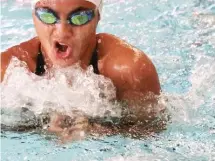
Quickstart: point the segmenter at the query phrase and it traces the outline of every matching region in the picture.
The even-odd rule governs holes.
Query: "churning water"
[[[31,132],[27,133],[1,132],[1,159],[5,161],[10,160],[25,160],[36,161],[41,160],[54,161],[61,160],[65,161],[78,160],[102,160],[119,161],[136,160],[140,161],[147,160],[167,160],[215,161],[215,42],[215,0],[207,0],[140,0],[114,1],[106,0],[104,10],[97,32],[108,32],[118,36],[144,51],[153,61],[158,71],[163,91],[161,98],[162,103],[166,106],[171,116],[171,120],[164,131],[158,134],[152,134],[146,138],[138,139],[127,138],[120,135],[97,138],[88,138],[83,141],[74,142],[64,145],[60,145],[55,142],[55,138],[51,140],[48,136]],[[7,85],[1,83],[2,97],[1,108],[5,110],[0,122],[9,125],[20,123],[19,108],[24,106],[29,108],[36,114],[48,108],[53,108],[68,111],[72,108],[82,110],[90,115],[105,115],[106,111],[111,111],[111,115],[120,116],[120,111],[117,104],[111,101],[115,94],[115,89],[110,80],[98,75],[94,75],[91,68],[84,72],[77,66],[70,69],[59,70],[51,72],[57,79],[43,79],[27,72],[24,68],[14,68],[18,62],[15,59],[8,72]],[[1,2],[1,51],[9,47],[31,38],[35,35],[31,15],[30,5],[25,5],[12,1]]]

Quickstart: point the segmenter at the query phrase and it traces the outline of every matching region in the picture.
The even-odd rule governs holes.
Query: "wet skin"
[[[147,105],[152,104],[156,104],[157,102],[156,96],[160,95],[160,85],[158,76],[155,67],[149,58],[141,51],[130,45],[124,41],[113,35],[105,33],[96,34],[96,28],[99,21],[99,15],[96,9],[96,16],[88,24],[81,26],[72,26],[66,22],[67,17],[70,12],[80,8],[91,9],[95,9],[95,7],[92,3],[81,0],[75,0],[71,1],[65,0],[51,0],[56,3],[47,3],[47,0],[42,0],[36,4],[36,7],[47,7],[53,9],[59,16],[62,22],[52,25],[47,25],[41,22],[35,15],[33,10],[33,18],[36,31],[38,36],[11,48],[1,53],[1,81],[3,81],[6,70],[13,55],[22,61],[26,62],[28,67],[31,72],[35,72],[36,66],[36,61],[40,45],[48,70],[54,66],[62,67],[71,66],[78,62],[84,70],[89,66],[90,60],[94,49],[97,43],[98,55],[98,63],[99,73],[111,79],[116,88],[117,100],[125,100],[132,109],[137,117],[135,121],[139,121],[152,120],[156,117],[154,111],[148,112]],[[68,50],[62,57],[58,52],[56,45],[57,42],[68,46]],[[56,116],[50,129],[50,131],[58,131],[62,132],[63,129],[59,130],[56,123]],[[59,120],[62,116],[60,114]]]

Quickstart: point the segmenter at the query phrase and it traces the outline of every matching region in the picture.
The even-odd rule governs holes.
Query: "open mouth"
[[[71,47],[70,47],[67,45],[63,43],[61,43],[57,41],[56,40],[55,45],[56,53],[59,58],[66,58],[70,55],[72,50]]]
[[[64,44],[57,42],[56,43],[56,47],[59,52],[66,52],[68,48],[68,46]]]

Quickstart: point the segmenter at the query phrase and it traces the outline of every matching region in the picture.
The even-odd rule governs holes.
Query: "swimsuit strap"
[[[38,53],[36,65],[35,74],[40,76],[44,74],[45,72],[45,67],[44,69],[45,63],[44,58],[40,49],[39,48],[39,52]]]
[[[93,68],[95,74],[99,74],[98,63],[98,57],[97,48],[97,44],[93,52],[93,53],[90,63],[91,66],[92,64]]]
[[[45,67],[44,69],[45,63],[44,58],[40,49],[39,50],[37,58],[36,67],[35,74],[40,76],[44,74],[45,72]],[[90,64],[91,66],[92,64],[93,68],[95,74],[99,74],[98,63],[98,58],[97,49],[97,45],[94,51],[91,59]]]

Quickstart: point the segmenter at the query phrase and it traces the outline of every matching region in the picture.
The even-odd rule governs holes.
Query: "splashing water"
[[[172,0],[153,0],[149,1],[135,0],[131,1],[106,1],[104,7],[104,13],[99,26],[98,31],[112,33],[122,38],[146,52],[153,61],[157,69],[161,83],[163,92],[160,101],[164,103],[168,109],[171,115],[171,120],[166,130],[159,134],[150,136],[141,140],[125,138],[121,136],[116,136],[92,139],[60,146],[40,136],[27,133],[28,134],[2,133],[2,144],[4,144],[2,156],[5,160],[30,160],[34,161],[43,160],[53,161],[58,160],[95,160],[122,161],[133,160],[137,161],[148,160],[162,160],[215,161],[215,68],[214,64],[215,58],[215,51],[214,0],[188,0],[184,1]],[[6,95],[11,95],[11,100],[5,103],[12,108],[19,104],[23,107],[23,102],[33,102],[36,108],[30,107],[35,113],[39,113],[44,107],[49,108],[50,104],[36,102],[32,101],[38,99],[44,100],[47,99],[56,105],[57,99],[50,99],[49,94],[55,98],[60,98],[63,96],[51,93],[56,90],[62,93],[61,88],[64,89],[69,85],[69,89],[63,91],[73,95],[75,90],[77,92],[74,97],[81,95],[80,100],[84,102],[86,98],[79,91],[88,90],[77,85],[73,93],[70,89],[75,87],[70,87],[65,76],[59,76],[57,80],[48,79],[44,80],[29,74],[24,68],[19,72],[17,68],[13,75],[22,75],[26,83],[22,84],[22,88],[16,87],[23,90],[21,97],[10,91],[17,91],[14,85],[10,90],[3,89]],[[34,30],[30,16],[26,16],[27,9],[21,12],[18,5],[13,5],[3,4],[2,12],[7,15],[2,14],[2,50],[34,35]],[[99,99],[104,109],[113,110],[115,106],[108,101],[112,99],[107,92],[107,99],[103,100],[98,93],[102,91],[96,87],[100,85],[92,83],[90,84],[95,91],[87,92],[86,97],[90,100],[95,100],[95,113],[103,114],[106,112],[99,108]],[[91,108],[82,108],[88,106],[76,106],[83,103],[74,99],[75,104],[68,102],[64,100],[58,107],[68,111],[67,107],[80,108],[90,113]],[[36,91],[28,91],[24,88],[28,82],[31,85],[32,79],[40,84],[45,90],[40,89],[41,93],[41,97],[36,94],[39,86],[30,87]],[[86,73],[91,71],[90,69],[85,73],[80,72],[80,78],[86,79]],[[89,74],[89,79],[94,81],[95,76]],[[110,88],[113,93],[109,94],[114,95],[114,88]],[[18,99],[14,103],[12,98]],[[97,93],[92,96],[91,92]],[[81,82],[88,84],[88,81]],[[22,81],[22,79],[17,79],[17,81]],[[68,100],[74,100],[69,97]]]
[[[113,101],[116,97],[115,87],[110,80],[100,75],[93,74],[92,66],[86,71],[83,70],[77,65],[68,68],[52,70],[42,77],[36,75],[28,71],[26,66],[24,62],[20,62],[17,58],[13,58],[7,70],[5,78],[1,85],[2,93],[2,102],[1,106],[4,111],[7,110],[16,114],[17,110],[21,110],[23,108],[27,108],[37,115],[41,114],[45,111],[56,111],[67,114],[71,114],[75,111],[80,111],[92,117],[103,117],[107,114],[118,118],[121,114],[120,108]],[[2,123],[4,123],[6,116],[3,115]],[[8,112],[4,113],[8,115]]]

